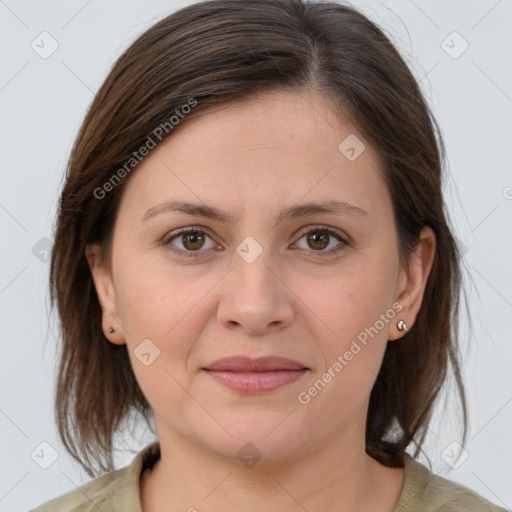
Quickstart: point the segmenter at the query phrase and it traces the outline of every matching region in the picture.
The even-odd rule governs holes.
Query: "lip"
[[[259,394],[269,392],[297,380],[310,369],[296,361],[280,357],[264,357],[255,359],[244,356],[236,356],[218,360],[202,369],[218,382],[235,391],[247,394]]]
[[[245,356],[235,356],[220,359],[205,367],[206,370],[219,371],[248,372],[262,372],[284,370],[293,370],[308,369],[306,366],[299,362],[282,357],[272,356],[256,358],[252,358]]]

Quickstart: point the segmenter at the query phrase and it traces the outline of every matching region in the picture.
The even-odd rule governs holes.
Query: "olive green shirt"
[[[139,489],[139,482],[142,471],[152,466],[160,457],[159,442],[154,442],[140,451],[129,465],[95,479],[74,490],[44,504],[31,511],[34,512],[142,512]],[[453,482],[433,474],[430,470],[406,453],[405,458],[405,476],[404,485],[395,512],[507,512],[506,509],[494,505],[469,489]]]

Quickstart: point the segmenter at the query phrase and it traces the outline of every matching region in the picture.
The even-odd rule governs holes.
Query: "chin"
[[[265,416],[253,414],[247,414],[242,418],[233,418],[228,422],[223,423],[224,428],[229,432],[231,436],[221,428],[215,430],[200,428],[196,433],[201,439],[203,445],[221,457],[232,460],[236,458],[246,466],[251,467],[257,464],[260,468],[264,466],[288,461],[292,458],[297,456],[300,447],[307,443],[307,439],[311,434],[304,433],[303,437],[297,430],[290,431],[290,424],[283,420],[287,414],[272,414]]]

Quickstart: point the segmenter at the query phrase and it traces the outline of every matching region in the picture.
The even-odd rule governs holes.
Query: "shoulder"
[[[29,512],[48,512],[52,511],[67,512],[96,512],[100,510],[104,512],[112,512],[120,510],[127,512],[140,512],[139,478],[142,470],[159,455],[159,443],[152,443],[139,452],[137,454],[129,465],[99,477],[69,492],[47,502]]]
[[[468,488],[452,481],[434,474],[429,469],[419,462],[413,459],[410,455],[406,454],[405,461],[405,478],[403,490],[395,512],[508,512],[507,510],[492,503]]]
[[[112,500],[112,495],[122,486],[122,482],[126,480],[126,472],[129,467],[125,467],[97,478],[81,486],[74,490],[62,495],[43,504],[32,510],[31,512],[48,512],[57,510],[61,512],[85,512],[101,510],[105,512],[113,511]]]

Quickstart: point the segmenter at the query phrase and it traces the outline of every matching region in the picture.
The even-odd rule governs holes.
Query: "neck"
[[[329,440],[329,447],[314,446],[285,461],[270,460],[264,456],[253,466],[246,466],[237,458],[226,458],[201,447],[174,433],[166,432],[160,439],[161,458],[152,469],[144,472],[141,482],[141,498],[144,511],[150,512],[162,509],[206,512],[222,510],[226,512],[243,510],[247,512],[260,512],[263,504],[267,512],[334,509],[345,512],[368,511],[393,512],[403,485],[403,469],[392,469],[384,467],[365,453],[364,442],[354,443],[354,432],[349,432],[343,437],[338,435],[336,443]]]

